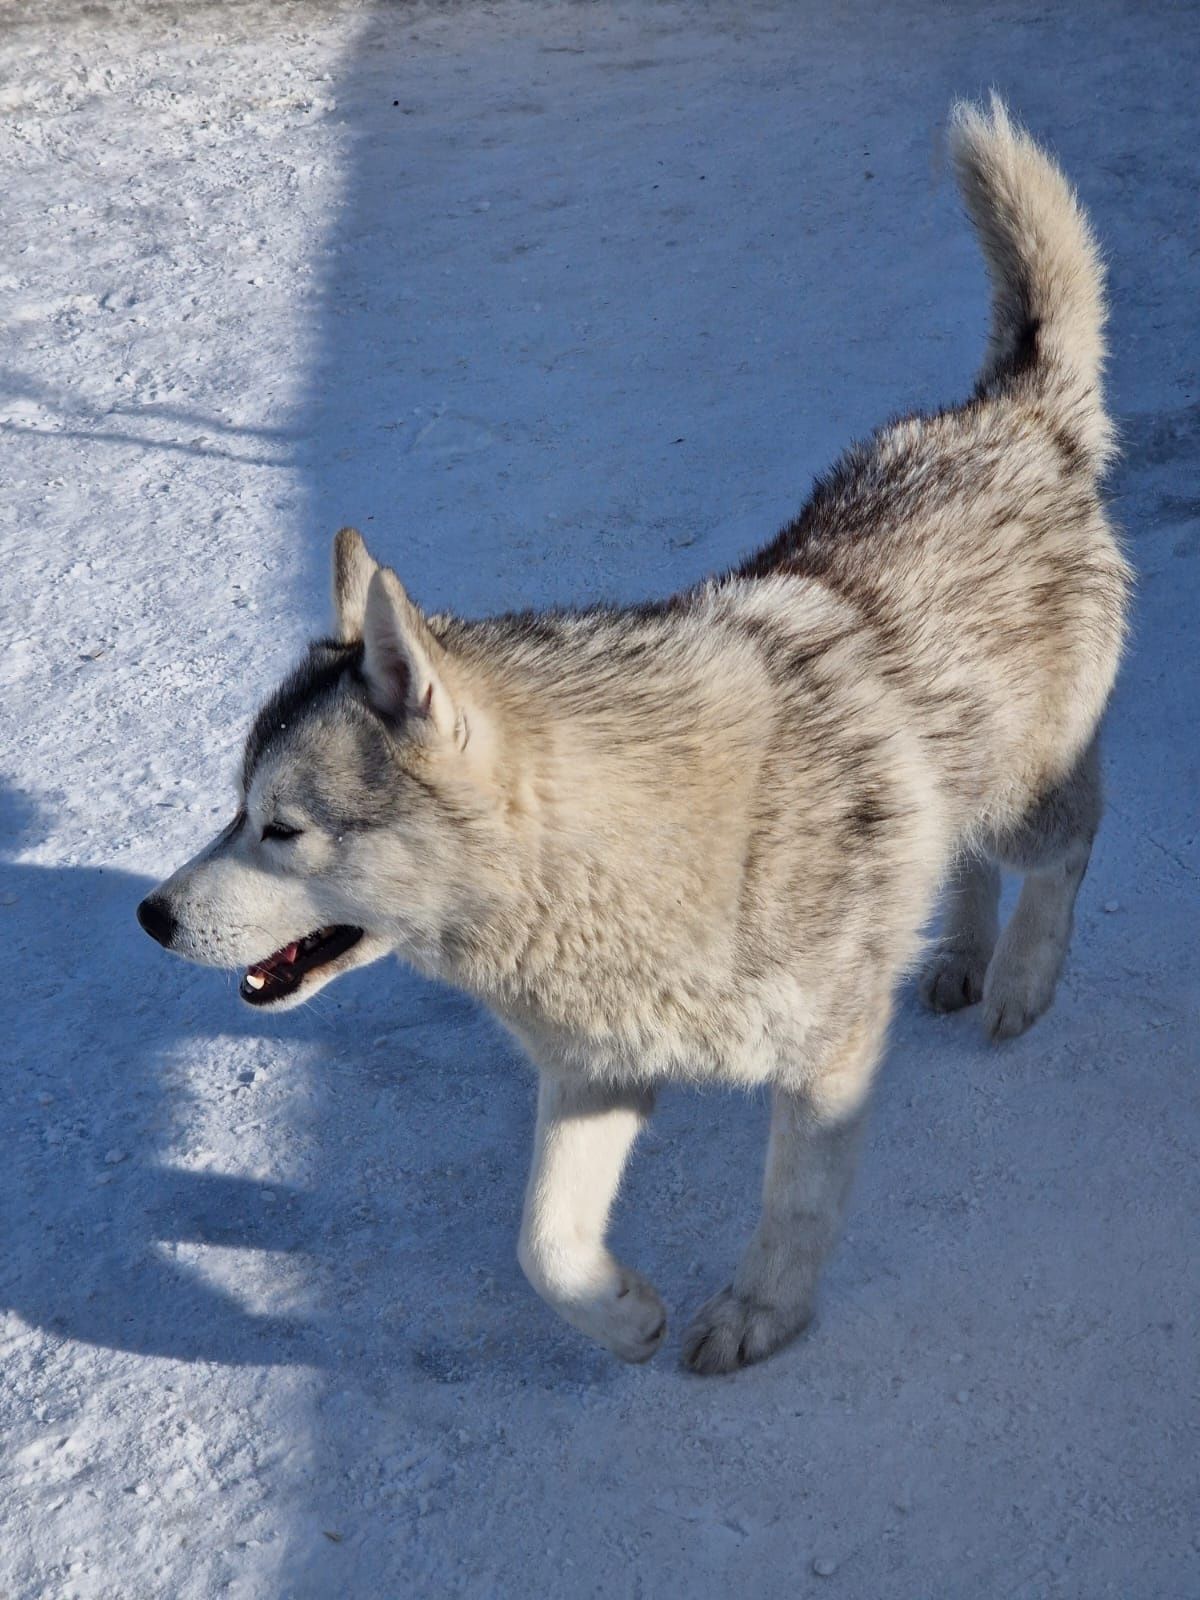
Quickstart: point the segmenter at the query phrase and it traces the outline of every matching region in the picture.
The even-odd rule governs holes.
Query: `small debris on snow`
[[[107,1151],[104,1157],[105,1164],[110,1166],[122,1163],[128,1159],[128,1153],[118,1148],[114,1147]]]
[[[1103,911],[1108,914],[1112,914],[1117,912],[1121,909],[1121,905],[1118,900],[1114,899],[1104,903],[1103,907]]]
[[[838,1569],[838,1563],[830,1557],[818,1557],[812,1563],[812,1570],[817,1576],[830,1577],[834,1575]]]

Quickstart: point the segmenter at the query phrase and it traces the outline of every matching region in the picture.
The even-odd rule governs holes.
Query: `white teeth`
[[[244,980],[247,986],[254,990],[261,990],[265,985],[265,978],[257,973],[251,972],[247,972]]]

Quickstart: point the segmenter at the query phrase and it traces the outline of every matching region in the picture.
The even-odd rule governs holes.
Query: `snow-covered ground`
[[[931,0],[658,5],[9,2],[0,21],[3,629],[0,657],[0,926],[6,951],[0,1132],[0,1594],[6,1598],[521,1596],[1190,1597],[1200,1593],[1196,1300],[1198,1081],[1197,611],[1200,606],[1200,129],[1196,6],[1096,0],[953,7]],[[551,1317],[521,1281],[512,1250],[533,1108],[529,1076],[473,1005],[392,967],[356,974],[298,1016],[252,1017],[223,978],[166,960],[134,926],[134,903],[228,812],[239,736],[255,700],[324,617],[328,535],[355,520],[426,602],[465,610],[665,592],[768,537],[839,447],[895,410],[963,395],[983,345],[983,275],[945,174],[937,134],[952,95],[996,84],[1059,151],[1093,213],[1113,266],[1113,396],[1127,447],[1113,490],[1141,577],[1135,641],[1110,721],[1110,811],[1083,895],[1073,961],[1053,1014],[1011,1047],[986,1047],[972,1015],[937,1021],[903,1000],[852,1219],[811,1336],[735,1381],[689,1381],[668,1352],[645,1369],[623,1369]],[[677,1092],[640,1150],[617,1224],[623,1252],[663,1288],[675,1319],[725,1280],[752,1223],[764,1124],[761,1103]]]

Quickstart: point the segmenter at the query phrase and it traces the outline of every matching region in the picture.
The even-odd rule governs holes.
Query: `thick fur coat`
[[[896,422],[843,457],[780,536],[734,571],[663,602],[631,609],[464,620],[423,614],[350,529],[335,550],[336,638],[322,642],[260,713],[248,743],[238,815],[221,836],[142,905],[143,924],[178,954],[217,965],[248,965],[241,992],[252,1005],[296,1005],[339,972],[391,951],[479,996],[519,1038],[540,1072],[539,1117],[519,1255],[531,1282],[568,1320],[627,1359],[646,1359],[664,1338],[665,1315],[656,1290],[609,1253],[604,1230],[626,1156],[664,1078],[772,1085],[774,1108],[761,1220],[733,1283],[695,1314],[683,1346],[697,1372],[727,1371],[768,1354],[809,1321],[820,1266],[836,1235],[896,981],[915,963],[938,890],[948,885],[947,927],[922,976],[922,995],[940,1010],[982,1000],[986,1027],[998,1037],[1021,1031],[1049,1004],[1066,950],[1075,896],[1100,813],[1094,740],[1121,655],[1129,575],[1098,491],[1112,441],[1100,387],[1104,309],[1098,251],[1067,181],[998,103],[955,109],[951,135],[955,167],[993,279],[993,323],[983,373],[965,405]],[[1013,920],[997,934],[998,863],[1027,875]]]

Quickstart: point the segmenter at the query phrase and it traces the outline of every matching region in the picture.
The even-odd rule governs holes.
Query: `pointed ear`
[[[445,681],[445,653],[432,634],[422,614],[408,596],[394,571],[377,567],[368,585],[363,628],[363,671],[372,705],[386,717],[415,718],[430,732],[462,742],[458,710]]]
[[[344,645],[356,642],[362,637],[368,590],[372,577],[379,568],[369,553],[359,532],[352,527],[343,527],[335,537],[333,548],[333,597],[337,636]]]

